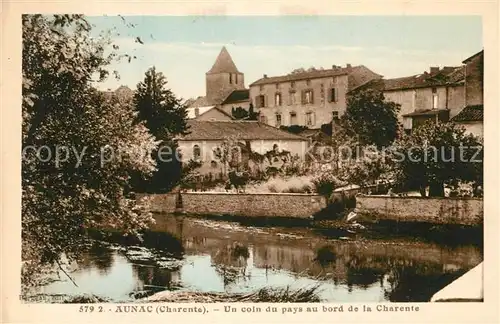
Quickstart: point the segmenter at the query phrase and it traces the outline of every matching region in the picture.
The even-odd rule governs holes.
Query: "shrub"
[[[345,185],[345,182],[341,181],[330,172],[324,172],[317,177],[312,180],[315,187],[317,193],[326,197],[330,197],[334,190],[339,187]]]

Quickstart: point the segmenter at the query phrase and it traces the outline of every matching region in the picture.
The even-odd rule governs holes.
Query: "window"
[[[282,118],[281,114],[276,114],[276,127],[280,127],[282,124]]]
[[[303,92],[303,104],[312,104],[313,102],[313,90],[307,90]]]
[[[334,111],[333,110],[332,115],[333,120],[337,120],[339,117],[339,113],[338,111]]]
[[[291,81],[291,88],[294,89],[295,87],[295,81]]]
[[[232,84],[233,80],[233,75],[231,72],[229,75],[229,83]]]
[[[306,80],[306,85],[309,86],[310,86],[311,81],[310,80]]]
[[[261,92],[262,91],[264,90],[264,86],[262,85],[261,84],[259,88]]]
[[[438,97],[437,90],[436,88],[432,88],[432,109],[437,109],[438,107]]]
[[[193,148],[193,158],[196,162],[197,161],[201,159],[201,149],[199,145],[194,145]]]
[[[276,93],[275,96],[275,106],[281,106],[282,104],[282,100],[281,93]]]
[[[297,114],[294,112],[290,112],[290,125],[297,125]]]
[[[295,105],[296,103],[296,98],[295,100],[296,92],[295,90],[290,90],[289,93],[289,105]]]
[[[276,89],[279,89],[279,83],[276,84]]]
[[[338,98],[337,100],[337,93],[336,88],[332,88],[330,89],[329,100],[331,102],[337,102]]]
[[[263,95],[258,95],[257,97],[256,95],[255,102],[255,106],[258,108],[265,107],[265,96]]]
[[[238,84],[238,74],[235,74],[235,84]]]
[[[312,112],[307,112],[306,115],[306,126],[310,126],[314,125],[314,116]]]

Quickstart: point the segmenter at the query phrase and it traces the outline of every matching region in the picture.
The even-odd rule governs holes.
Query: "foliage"
[[[330,136],[332,136],[332,123],[325,123],[327,124],[322,124],[321,127],[321,131],[327,135]]]
[[[254,107],[252,103],[249,104],[248,116],[248,120],[258,120],[259,113],[254,111]]]
[[[345,113],[340,120],[340,124],[344,132],[349,136],[357,139],[361,145],[375,145],[379,149],[390,145],[396,138],[398,134],[399,125],[397,116],[400,109],[399,105],[393,102],[386,101],[382,92],[369,89],[370,90],[358,91],[348,97],[347,108]]]
[[[286,131],[287,131],[294,134],[298,134],[307,129],[308,129],[307,126],[297,125],[291,125],[289,126],[280,126],[280,129]]]
[[[470,134],[466,134],[465,130],[453,123],[445,123],[429,121],[413,131],[411,135],[405,136],[395,145],[393,154],[397,164],[397,176],[399,180],[421,190],[422,195],[425,195],[425,187],[429,186],[429,196],[444,196],[443,183],[454,187],[460,182],[474,182],[478,187],[483,185],[483,146],[480,139]]]
[[[315,187],[317,193],[326,197],[329,198],[335,189],[345,185],[345,183],[332,174],[334,173],[330,171],[326,171],[321,173],[315,177],[312,181]]]
[[[345,181],[349,184],[353,184],[361,186],[366,186],[391,174],[394,163],[393,162],[390,155],[385,154],[385,151],[380,151],[374,146],[370,146],[363,149],[363,151],[360,156],[355,159],[346,161],[339,170],[339,178]]]
[[[181,180],[182,174],[182,161],[176,158],[174,154],[178,148],[174,137],[187,133],[187,116],[186,107],[180,103],[182,100],[177,98],[167,86],[167,81],[165,77],[161,72],[157,72],[155,67],[151,67],[145,74],[144,80],[137,85],[137,90],[134,96],[134,104],[138,113],[137,118],[138,122],[143,122],[149,130],[160,142],[160,147],[168,148],[169,155],[162,155],[157,151],[150,152],[156,159],[158,170],[151,179],[145,180],[138,177],[134,178],[134,189],[140,191],[167,192]]]
[[[134,103],[138,112],[138,120],[143,121],[153,135],[160,140],[170,140],[175,136],[186,133],[187,127],[186,123],[187,117],[186,107],[182,103],[182,99],[178,99],[171,90],[167,88],[167,81],[165,76],[161,72],[157,72],[155,66],[147,70],[143,81],[137,84],[137,90],[134,96]]]
[[[250,103],[248,111],[245,109],[241,107],[233,107],[232,110],[232,117],[238,120],[244,119],[249,120],[257,120],[259,114],[254,111],[254,108],[252,103]]]
[[[129,180],[132,172],[147,176],[155,170],[155,161],[148,156],[140,156],[136,154],[154,149],[157,144],[144,124],[135,122],[136,115],[130,102],[114,97],[107,99],[92,86],[93,82],[105,79],[109,72],[107,68],[111,62],[120,57],[114,50],[108,55],[104,54],[110,43],[106,37],[90,37],[91,27],[82,15],[22,15],[23,46],[22,57],[22,96],[23,129],[22,145],[25,150],[22,163],[22,257],[23,261],[22,282],[24,288],[37,283],[36,274],[40,273],[42,265],[58,264],[63,253],[70,261],[77,256],[87,237],[87,228],[118,228],[129,234],[136,234],[152,222],[152,218],[145,208],[124,196],[124,190],[129,187]],[[43,160],[34,151],[44,145],[54,153],[56,148],[68,147],[68,158],[57,162],[43,154]],[[103,148],[116,154],[103,162],[100,155]],[[83,154],[80,162],[77,158],[74,149]]]
[[[249,116],[249,112],[245,109],[241,107],[232,107],[232,117],[238,120],[243,119],[247,119]]]

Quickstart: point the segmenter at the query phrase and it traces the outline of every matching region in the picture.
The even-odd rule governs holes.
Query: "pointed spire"
[[[223,46],[214,64],[208,73],[239,73],[238,69],[237,68],[230,55],[225,46]]]

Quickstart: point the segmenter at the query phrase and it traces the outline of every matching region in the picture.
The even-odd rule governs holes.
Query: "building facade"
[[[463,61],[465,72],[465,106],[457,115],[452,118],[452,121],[464,127],[467,132],[480,137],[484,136],[483,122],[484,114],[484,85],[484,51],[481,51]]]
[[[403,126],[406,132],[410,132],[413,128],[417,127],[429,119],[435,120],[446,121],[458,114],[465,104],[465,69],[461,66],[456,67],[432,67],[427,71],[420,74],[406,77],[377,80],[371,82],[362,88],[368,87],[382,91],[386,100],[394,102],[400,105],[400,110],[398,116],[399,121]]]
[[[467,130],[475,134],[482,134],[483,84],[483,50],[463,61],[463,65],[454,67],[432,67],[421,74],[398,78],[375,80],[358,89],[372,88],[383,91],[385,99],[401,105],[398,118],[407,133],[429,120],[441,121],[445,122],[450,121],[462,124]]]
[[[270,152],[287,152],[292,156],[296,156],[300,159],[303,159],[307,153],[309,143],[308,139],[255,121],[210,121],[188,120],[189,133],[179,138],[178,139],[178,146],[182,160],[186,163],[191,160],[202,163],[200,167],[197,171],[202,174],[219,174],[229,169],[228,165],[217,154],[218,149],[222,150],[224,144],[231,144],[232,148],[237,148],[248,155],[253,152],[263,155]],[[264,165],[264,167],[271,165],[276,162],[280,165],[282,161],[268,161],[268,165]]]
[[[281,76],[272,77],[264,76],[250,85],[250,101],[259,113],[260,121],[275,127],[297,125],[305,126],[311,129],[319,129],[321,125],[331,123],[333,118],[337,118],[345,112],[347,103],[347,93],[352,90],[372,80],[382,77],[362,65],[353,67],[349,64],[344,68],[335,65],[330,69],[309,71]]]

